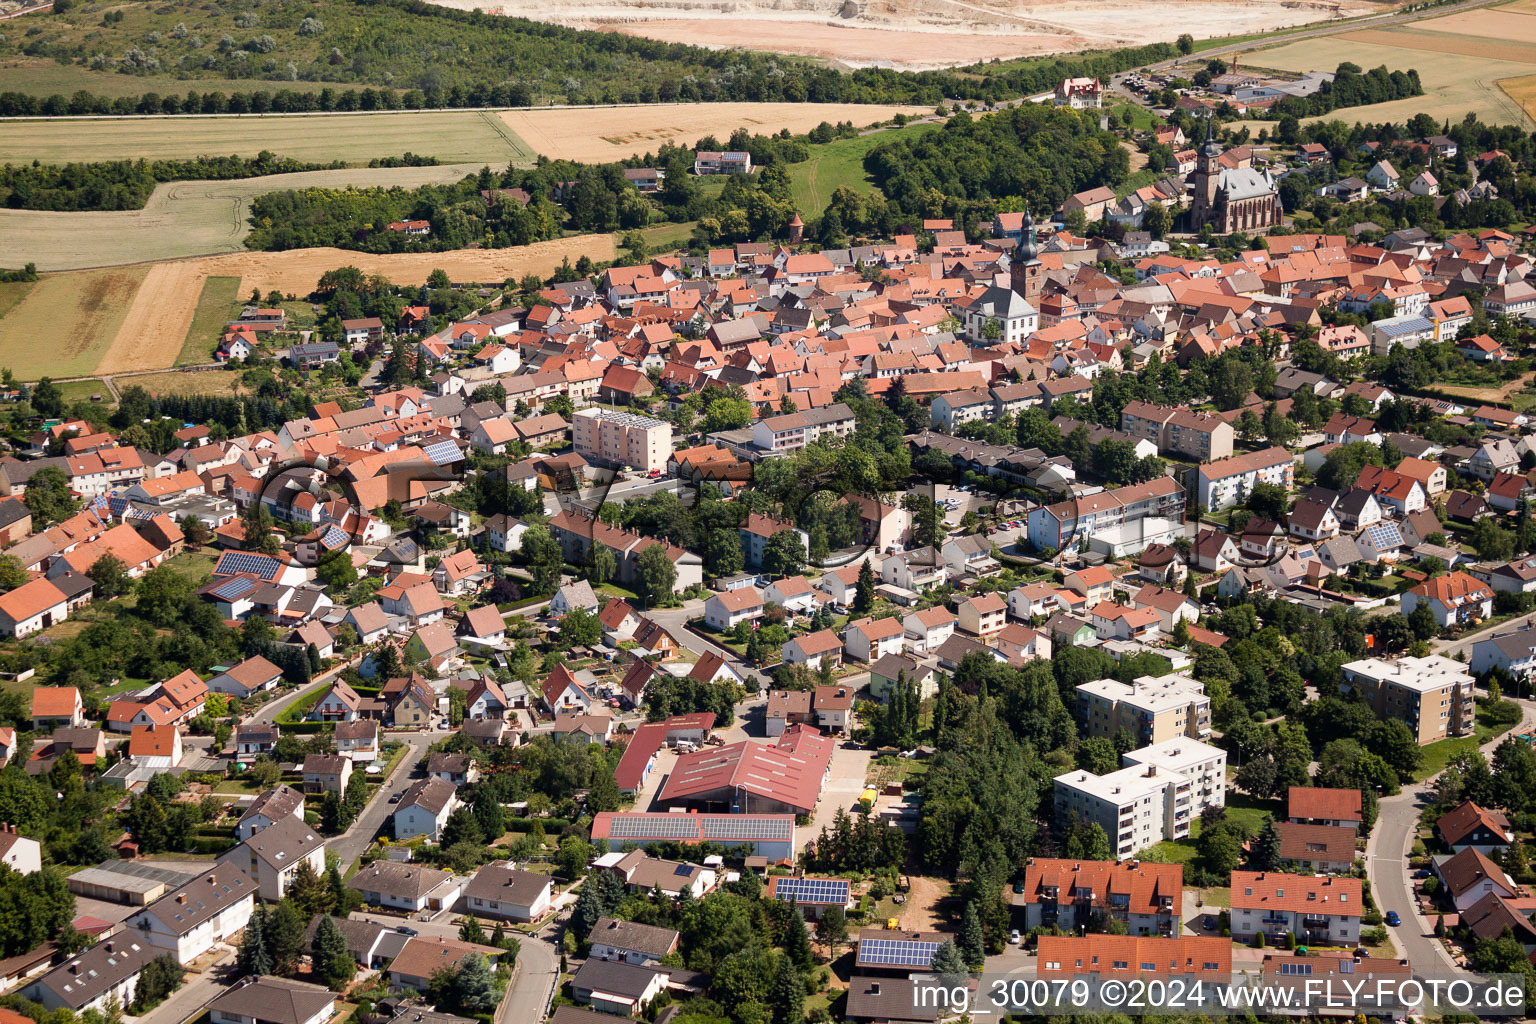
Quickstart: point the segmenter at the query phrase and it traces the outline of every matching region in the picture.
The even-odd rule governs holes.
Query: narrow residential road
[[[372,844],[376,835],[393,811],[394,805],[390,803],[390,795],[404,788],[416,766],[430,744],[449,735],[441,732],[416,733],[406,740],[408,749],[389,777],[385,779],[349,829],[341,835],[327,841],[327,851],[337,855],[340,869],[344,875],[350,867]]]
[[[198,1014],[207,1004],[227,989],[225,974],[232,966],[235,954],[233,949],[226,949],[215,965],[196,975],[189,975],[182,987],[172,994],[161,1004],[144,1016],[126,1018],[141,1024],[180,1024]]]
[[[350,661],[315,677],[311,682],[264,705],[253,714],[241,721],[244,723],[272,723],[281,712],[296,701],[329,685],[346,668],[351,666]]]
[[[1407,861],[1409,849],[1416,831],[1420,815],[1436,782],[1432,778],[1406,788],[1401,793],[1380,799],[1378,820],[1367,843],[1365,861],[1373,895],[1382,914],[1395,909],[1403,923],[1389,930],[1400,956],[1409,960],[1416,973],[1431,976],[1459,970],[1441,943],[1433,934],[1431,921],[1418,911]],[[1536,726],[1536,701],[1520,699],[1523,719],[1513,732],[1528,731]],[[1507,734],[1502,734],[1480,748],[1488,756]]]

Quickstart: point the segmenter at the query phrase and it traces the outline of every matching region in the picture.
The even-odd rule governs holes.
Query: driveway
[[[865,788],[868,770],[875,752],[866,748],[852,749],[845,746],[845,740],[837,738],[830,764],[829,773],[823,784],[821,796],[817,804],[811,826],[798,830],[802,849],[806,842],[817,837],[823,828],[831,826],[838,809],[849,810],[857,803]]]

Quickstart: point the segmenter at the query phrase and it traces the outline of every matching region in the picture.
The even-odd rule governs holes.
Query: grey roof
[[[220,864],[208,871],[201,873],[191,881],[150,904],[134,916],[135,921],[145,916],[156,919],[175,935],[186,934],[240,901],[254,898],[256,887],[246,874],[228,865]]]
[[[371,720],[360,720],[350,722],[339,722],[335,723],[333,736],[335,740],[357,741],[377,738],[378,732],[378,722]]]
[[[452,876],[447,872],[410,863],[402,863],[380,860],[361,870],[347,882],[348,887],[361,892],[376,892],[416,900]]]
[[[41,977],[36,984],[54,994],[60,1002],[77,1011],[123,981],[138,974],[159,952],[126,931],[109,936]]]
[[[1493,644],[1505,658],[1511,662],[1528,660],[1536,656],[1536,629],[1528,628],[1478,641],[1475,646]]]
[[[240,846],[246,848],[258,858],[275,868],[284,868],[301,859],[314,848],[323,848],[324,842],[317,834],[299,819],[285,816],[243,842]]]
[[[620,949],[629,950],[660,958],[671,952],[680,934],[673,929],[617,919],[605,916],[598,919],[589,936],[591,942],[600,943]]]
[[[1220,187],[1224,191],[1229,202],[1238,201],[1276,193],[1275,181],[1270,173],[1249,167],[1223,169],[1220,174]]]
[[[854,1021],[936,1021],[941,1012],[937,1006],[917,1007],[913,996],[911,982],[906,978],[874,977],[855,975],[850,979],[845,1010],[846,1019]]]
[[[419,806],[435,816],[447,806],[457,791],[457,787],[452,783],[437,777],[431,777],[414,783],[405,791],[397,807],[396,814],[412,806]]]
[[[993,285],[970,307],[978,313],[1001,318],[1017,318],[1033,315],[1037,312],[1034,306],[1020,293],[1010,288]]]
[[[609,961],[588,959],[578,970],[571,981],[575,990],[599,991],[637,999],[644,994],[658,973],[666,973],[649,967],[634,965],[619,961]]]
[[[536,901],[543,890],[552,884],[551,876],[510,868],[503,864],[493,864],[481,868],[465,888],[465,897],[509,903],[515,906],[530,906]]]
[[[257,796],[241,817],[241,823],[258,815],[263,815],[275,821],[293,815],[295,809],[303,808],[304,796],[292,787],[284,784]]]
[[[261,977],[223,993],[209,1004],[209,1009],[244,1017],[252,1017],[267,1024],[304,1024],[326,1007],[334,1004],[335,994],[319,986],[273,977]]]

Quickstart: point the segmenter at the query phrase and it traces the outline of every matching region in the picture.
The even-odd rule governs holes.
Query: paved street
[[[189,975],[184,985],[148,1014],[142,1017],[128,1019],[138,1021],[142,1024],[179,1024],[194,1016],[209,1002],[222,993],[227,983],[233,979],[227,975],[234,962],[234,949],[225,947],[215,966],[204,970],[201,974]]]
[[[1461,654],[1470,662],[1473,647],[1476,643],[1491,636],[1507,634],[1532,626],[1536,621],[1536,613],[1531,613],[1493,625],[1450,642],[1437,641],[1432,644],[1435,653],[1454,658]]]
[[[380,786],[362,812],[347,831],[327,842],[327,851],[337,854],[343,874],[371,845],[375,836],[392,812],[394,806],[390,802],[390,795],[408,786],[410,775],[430,744],[445,737],[446,732],[412,734],[406,741],[409,748],[391,774]]]
[[[1441,943],[1434,937],[1429,920],[1418,911],[1407,864],[1407,853],[1416,830],[1420,813],[1435,782],[1430,779],[1405,789],[1398,795],[1381,798],[1378,819],[1367,844],[1365,861],[1373,895],[1381,913],[1396,909],[1402,920],[1401,926],[1389,929],[1400,956],[1408,959],[1417,971],[1426,974],[1455,970],[1455,965]],[[1520,700],[1524,718],[1513,732],[1528,731],[1536,725],[1536,701]],[[1504,739],[1502,734],[1481,748],[1487,756]]]

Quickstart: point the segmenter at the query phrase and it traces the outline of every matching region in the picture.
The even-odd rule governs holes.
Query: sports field
[[[512,162],[531,164],[537,155],[492,112],[433,111],[363,114],[132,118],[82,121],[37,119],[0,122],[0,163],[38,161],[53,163],[149,158],[176,159],[208,155],[254,156],[264,150],[286,157],[324,164],[338,160],[364,166],[372,159],[414,153],[449,163],[483,162],[501,168]]]
[[[866,154],[877,145],[905,136],[925,133],[940,127],[933,123],[921,123],[898,129],[891,129],[849,139],[841,139],[813,149],[811,159],[790,166],[795,206],[806,216],[823,211],[836,188],[846,185],[862,193],[871,192],[874,186],[867,178],[862,162]]]
[[[689,148],[702,137],[713,134],[723,146],[734,129],[743,128],[754,134],[773,134],[783,129],[803,134],[824,121],[835,124],[847,121],[861,127],[889,119],[898,113],[929,114],[929,108],[854,104],[783,103],[704,103],[631,107],[505,111],[499,118],[536,153],[552,158],[589,162],[611,161],[655,151],[660,144],[669,141]]]
[[[0,366],[9,367],[20,379],[36,380],[43,376],[62,377],[92,375],[125,324],[131,304],[151,269],[146,265],[43,276],[0,321]]]
[[[1520,0],[1516,3],[1376,29],[1368,29],[1300,41],[1244,54],[1244,66],[1288,71],[1331,70],[1346,59],[1366,69],[1383,64],[1394,70],[1418,70],[1425,96],[1336,111],[1325,117],[1350,121],[1403,122],[1421,112],[1439,119],[1459,119],[1470,111],[1489,122],[1528,125],[1536,120],[1536,108],[1524,105],[1533,90],[1516,82],[1536,74],[1536,0]],[[1524,98],[1511,100],[1512,91]]]
[[[248,229],[249,203],[255,196],[278,190],[314,186],[331,187],[377,185],[419,186],[423,184],[453,182],[479,169],[478,163],[428,167],[329,170],[214,182],[175,182],[158,186],[142,210],[103,212],[67,212],[0,210],[0,251],[16,266],[30,261],[46,272],[186,258],[240,250]]]

